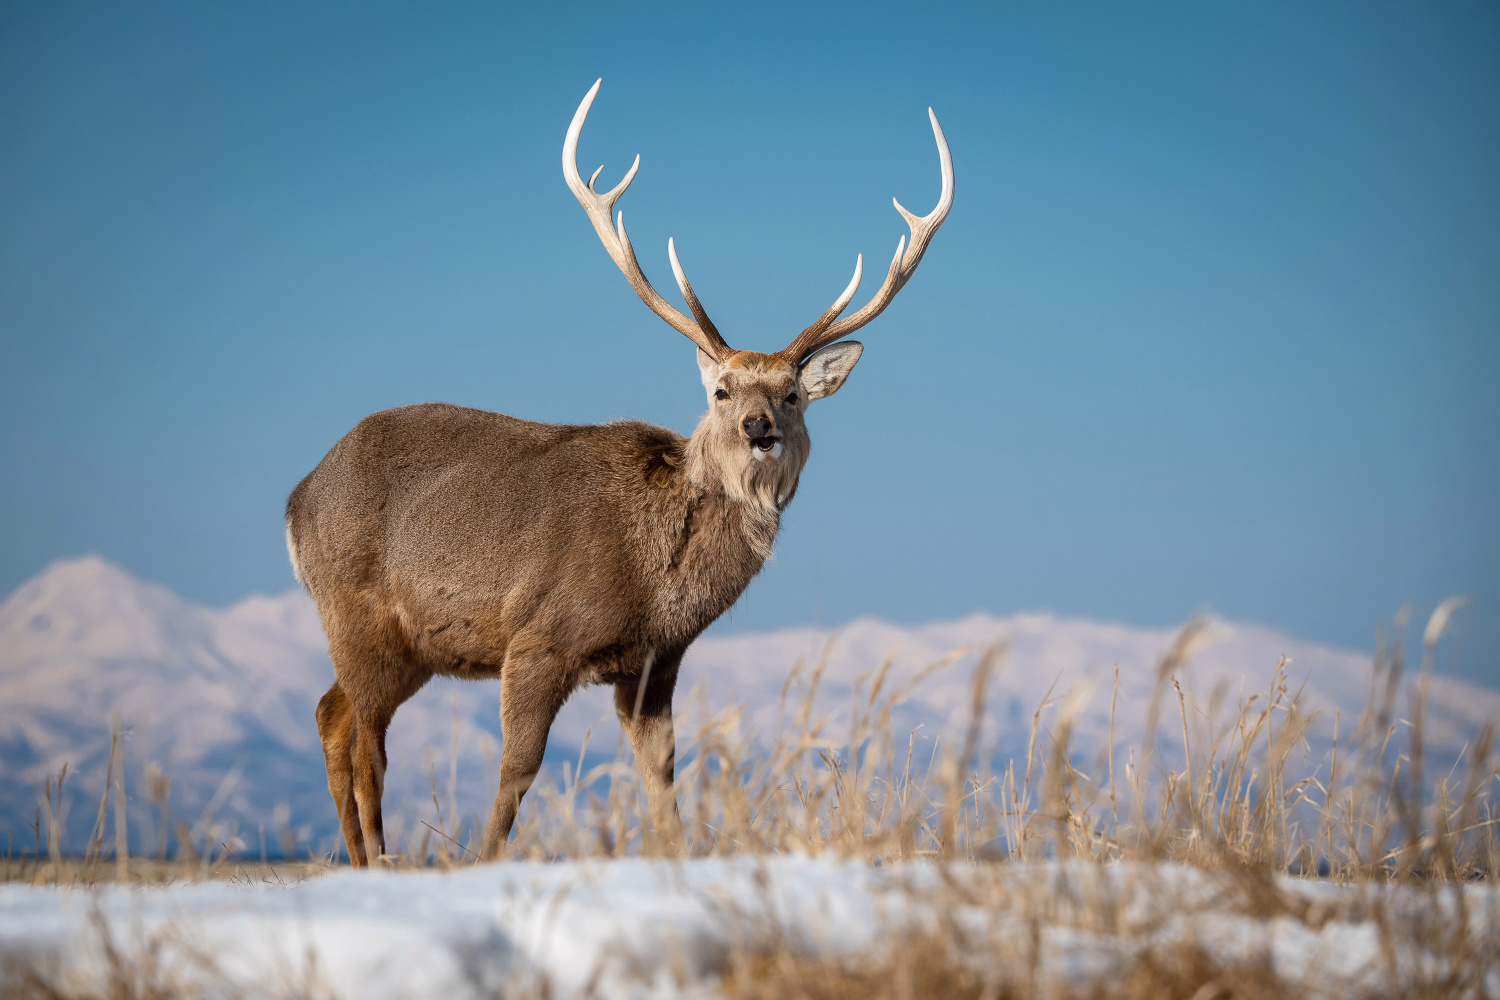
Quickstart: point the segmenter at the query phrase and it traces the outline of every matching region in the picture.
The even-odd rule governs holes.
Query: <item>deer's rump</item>
[[[651,613],[645,584],[651,547],[620,543],[642,534],[641,516],[672,501],[659,470],[680,463],[683,439],[666,429],[632,421],[592,426],[547,425],[445,404],[423,404],[375,413],[351,430],[292,492],[287,505],[288,539],[299,575],[315,598],[332,644],[365,636],[388,657],[395,647],[427,672],[476,677],[496,674],[516,643],[536,653],[538,643],[576,663],[616,659],[639,642]],[[660,504],[641,504],[654,491]]]

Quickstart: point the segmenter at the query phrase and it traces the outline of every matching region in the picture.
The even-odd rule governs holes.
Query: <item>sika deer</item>
[[[422,404],[372,414],[350,431],[291,493],[285,514],[293,570],[317,602],[337,679],[316,708],[331,790],[352,864],[365,865],[384,854],[381,808],[387,728],[397,708],[434,675],[500,679],[503,744],[500,785],[484,841],[485,860],[501,854],[523,796],[539,770],[552,720],[572,691],[585,684],[614,684],[616,708],[645,782],[656,836],[675,846],[682,834],[675,801],[672,696],[681,656],[692,641],[736,601],[771,552],[781,513],[793,496],[810,447],[803,415],[809,403],[838,391],[862,353],[859,342],[833,343],[878,316],[910,278],[952,204],[954,181],[949,150],[936,118],[929,112],[940,159],[943,191],[935,211],[921,219],[895,204],[911,229],[910,244],[903,235],[882,287],[864,308],[839,321],[861,281],[862,257],[838,301],[784,349],[772,354],[732,350],[720,335],[688,283],[669,239],[669,259],[692,319],[665,302],[642,274],[622,221],[610,213],[639,168],[639,157],[619,185],[602,195],[576,169],[577,141],[600,84],[596,81],[573,117],[563,148],[563,172],[608,252],[645,304],[694,343],[709,408],[690,437],[633,420],[594,426],[547,425],[454,405]]]

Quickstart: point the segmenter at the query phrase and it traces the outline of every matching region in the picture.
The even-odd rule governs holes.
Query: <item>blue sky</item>
[[[779,349],[843,288],[857,251],[882,269],[904,228],[889,198],[925,213],[938,197],[938,170],[924,109],[935,107],[955,152],[957,202],[913,282],[861,337],[868,349],[846,388],[810,413],[814,452],[772,562],[719,629],[838,623],[869,613],[905,622],[1029,608],[1163,626],[1205,609],[1359,649],[1406,603],[1420,616],[1451,593],[1472,597],[1442,667],[1500,685],[1500,12],[1493,4],[997,5],[368,6],[5,4],[0,16],[0,589],[10,590],[56,557],[92,551],[207,603],[291,587],[279,516],[286,492],[366,412],[433,398],[562,423],[640,417],[688,432],[703,406],[691,345],[642,307],[610,262],[560,176],[559,151],[571,112],[597,76],[605,78],[579,157],[612,185],[639,152],[642,172],[622,203],[646,273],[667,294],[669,235],[717,325],[735,347]]]

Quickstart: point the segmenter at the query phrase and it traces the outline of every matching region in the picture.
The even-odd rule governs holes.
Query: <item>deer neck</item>
[[[687,441],[683,473],[699,503],[722,504],[725,524],[738,524],[743,543],[763,561],[770,557],[779,526],[781,513],[795,492],[800,468],[792,468],[791,455],[782,461],[762,462],[747,460],[743,444],[737,439],[726,445],[714,434],[706,418]]]
[[[731,455],[718,454],[701,426],[676,455],[651,474],[659,489],[651,491],[650,509],[635,522],[647,573],[654,578],[656,626],[662,641],[687,643],[734,604],[770,555],[781,522],[776,490],[734,468]]]

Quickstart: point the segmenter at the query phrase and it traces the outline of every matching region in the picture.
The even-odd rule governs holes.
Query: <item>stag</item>
[[[294,573],[315,599],[337,678],[315,710],[330,786],[351,864],[364,866],[385,855],[381,802],[386,763],[385,736],[396,709],[435,675],[500,680],[503,743],[499,786],[482,847],[484,860],[502,854],[521,801],[540,769],[551,723],[569,695],[584,684],[609,684],[645,786],[655,842],[669,849],[682,842],[674,790],[673,693],[681,658],[692,641],[735,602],[767,559],[808,455],[807,406],[838,391],[861,355],[862,344],[840,339],[876,318],[909,280],[953,203],[954,181],[950,152],[936,117],[928,110],[941,164],[942,192],[935,210],[920,219],[895,202],[907,225],[879,291],[859,311],[840,319],[862,280],[862,255],[847,287],[830,308],[779,352],[732,350],[708,317],[668,240],[670,263],[691,318],[667,303],[644,277],[616,204],[638,173],[639,155],[621,183],[603,195],[577,172],[576,145],[601,81],[584,96],[567,131],[562,154],[563,174],[616,265],[645,305],[694,343],[708,409],[689,438],[636,420],[589,426],[541,424],[481,410],[430,403],[377,412],[356,425],[291,492],[286,509],[287,542]]]

